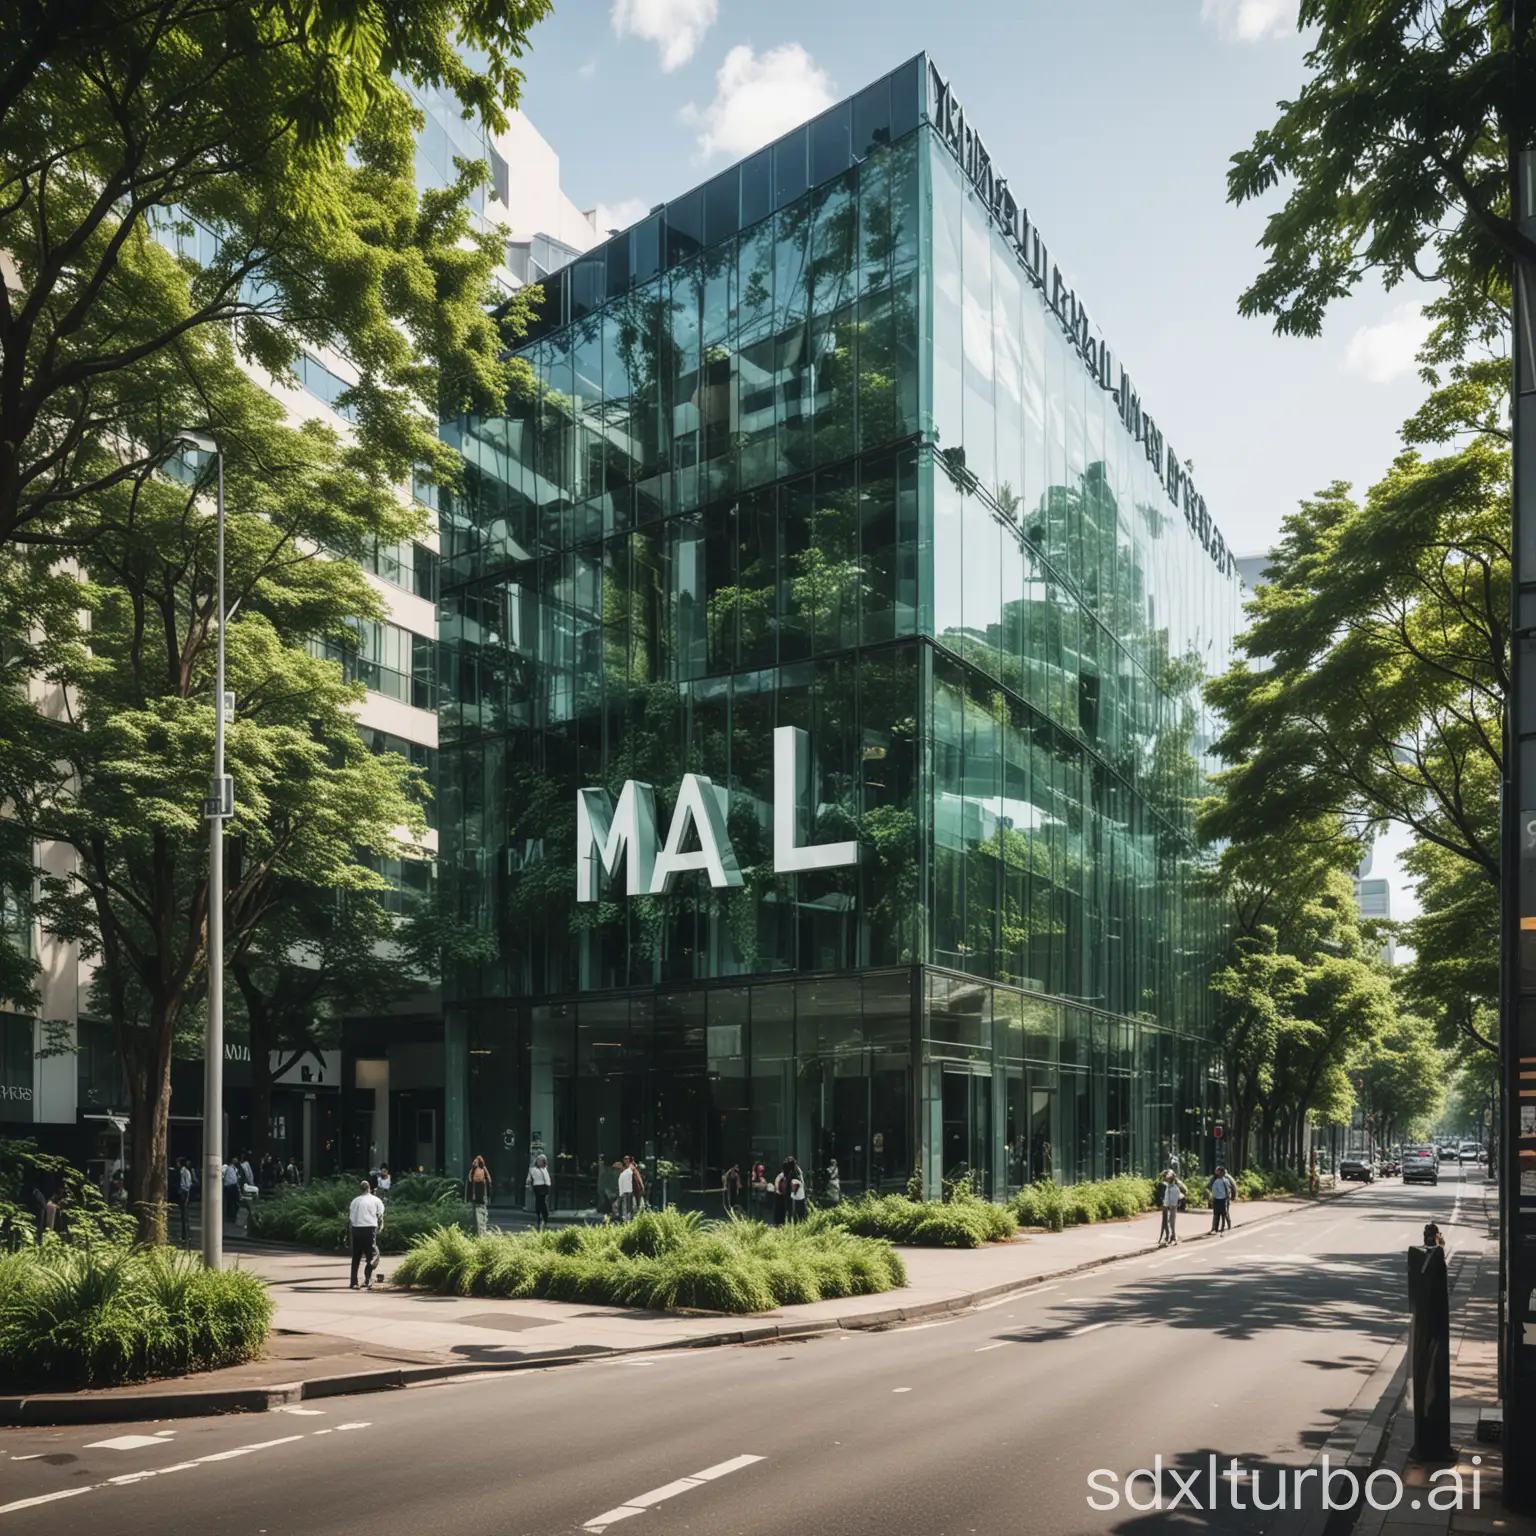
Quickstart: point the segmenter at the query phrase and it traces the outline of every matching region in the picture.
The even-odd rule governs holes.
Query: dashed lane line
[[[586,1522],[581,1529],[594,1533],[604,1531],[608,1526],[643,1513],[650,1508],[686,1492],[763,1460],[761,1456],[744,1454],[700,1471],[632,1498],[620,1505]]]
[[[99,1482],[38,1495],[0,1505],[0,1516],[99,1490],[128,1485],[209,1464],[225,1462],[258,1452],[297,1442],[308,1437],[304,1434],[293,1434],[210,1454],[158,1468],[146,1469],[113,1477]],[[339,1431],[367,1429],[372,1421],[361,1421],[334,1427]],[[331,1428],[309,1432],[314,1435],[333,1433]],[[164,1440],[156,1439],[150,1443],[165,1444]],[[99,1445],[111,1446],[111,1442],[100,1442]],[[11,1458],[17,1460],[34,1458]]]

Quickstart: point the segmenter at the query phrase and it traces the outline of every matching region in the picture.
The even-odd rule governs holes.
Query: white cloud
[[[597,69],[597,58],[590,58],[578,67],[576,72],[579,79],[589,82],[594,76]]]
[[[627,198],[612,204],[598,203],[593,216],[597,230],[604,235],[609,231],[626,229],[649,213],[651,205],[638,198]]]
[[[614,31],[621,37],[632,35],[657,44],[663,71],[675,70],[692,58],[701,40],[717,18],[719,0],[613,0],[611,15]]]
[[[682,109],[682,120],[696,128],[701,158],[743,156],[824,110],[836,100],[835,88],[828,73],[817,66],[801,44],[791,43],[756,54],[750,45],[737,45],[728,52],[716,75],[716,95],[702,110],[691,102]]]
[[[1258,42],[1268,37],[1282,35],[1295,30],[1298,10],[1297,0],[1202,0],[1201,17],[1203,21],[1213,22],[1224,40],[1243,42]]]
[[[1418,305],[1410,301],[1393,309],[1380,324],[1356,328],[1349,341],[1344,360],[1345,370],[1362,376],[1371,383],[1387,383],[1413,370],[1417,353],[1431,331],[1431,323],[1423,314]]]

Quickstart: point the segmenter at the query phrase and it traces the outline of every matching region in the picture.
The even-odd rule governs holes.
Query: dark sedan
[[[1376,1175],[1375,1165],[1368,1159],[1356,1156],[1342,1158],[1339,1167],[1339,1176],[1341,1180],[1352,1180],[1362,1182],[1374,1182]]]

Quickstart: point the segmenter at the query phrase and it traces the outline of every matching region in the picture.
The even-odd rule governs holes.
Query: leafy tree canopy
[[[1536,260],[1536,247],[1510,220],[1507,146],[1529,144],[1536,133],[1536,12],[1505,0],[1301,0],[1298,25],[1319,30],[1306,61],[1311,74],[1295,99],[1280,102],[1278,118],[1231,161],[1228,200],[1241,204],[1286,187],[1285,204],[1270,216],[1262,241],[1268,265],[1239,299],[1243,314],[1272,316],[1278,332],[1308,336],[1319,335],[1328,307],[1374,273],[1389,290],[1410,274],[1444,285],[1429,310],[1440,324],[1447,356],[1464,354],[1472,342],[1495,339],[1507,330],[1511,264],[1517,253]]]
[[[110,0],[90,7],[32,3],[0,11],[0,243],[5,254],[0,317],[0,541],[66,542],[52,519],[74,499],[106,491],[164,459],[177,429],[200,426],[225,439],[231,428],[206,410],[177,418],[153,413],[156,386],[185,367],[185,349],[210,328],[233,334],[240,358],[262,373],[285,376],[303,348],[333,348],[357,375],[345,402],[357,415],[356,467],[379,480],[403,481],[416,466],[450,478],[455,461],[435,438],[440,415],[497,405],[512,375],[502,344],[523,318],[526,294],[511,300],[499,325],[488,309],[499,237],[467,216],[465,193],[486,174],[483,163],[462,163],[457,186],[416,192],[413,135],[422,118],[400,81],[444,92],[493,129],[517,99],[526,29],[548,11],[548,0],[428,0],[404,6],[361,0]],[[189,253],[182,263],[163,260],[166,242]]]

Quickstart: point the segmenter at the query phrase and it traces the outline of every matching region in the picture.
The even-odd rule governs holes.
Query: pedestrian
[[[236,1224],[240,1199],[240,1174],[232,1160],[226,1160],[221,1166],[221,1183],[225,1221],[229,1224]]]
[[[192,1170],[186,1158],[178,1156],[175,1174],[174,1193],[179,1213],[182,1244],[186,1246],[190,1242],[189,1219],[189,1210],[193,1193],[194,1181]]]
[[[806,1182],[798,1161],[792,1155],[784,1162],[782,1176],[785,1184],[786,1220],[792,1224],[805,1219],[808,1204]]]
[[[1226,1201],[1224,1209],[1221,1231],[1230,1231],[1233,1225],[1232,1214],[1237,1198],[1237,1188],[1235,1180],[1231,1174],[1223,1169],[1220,1169],[1226,1185]]]
[[[767,1179],[765,1164],[758,1160],[753,1167],[749,1187],[755,1219],[762,1220],[766,1218],[770,1187]]]
[[[547,1228],[549,1220],[549,1198],[552,1181],[545,1155],[541,1153],[537,1157],[528,1175],[527,1184],[532,1188],[535,1202],[535,1227],[540,1230]]]
[[[387,1164],[381,1163],[379,1170],[378,1181],[376,1192],[381,1198],[387,1201],[392,1185],[391,1175]]]
[[[488,1228],[489,1205],[493,1192],[493,1188],[487,1165],[482,1155],[475,1155],[466,1182],[466,1199],[473,1211],[477,1236],[484,1236]]]
[[[741,1201],[742,1179],[738,1163],[733,1163],[725,1172],[722,1183],[723,1204],[725,1213],[728,1218],[734,1216]]]
[[[1163,1173],[1160,1191],[1160,1202],[1162,1214],[1162,1224],[1158,1246],[1177,1244],[1176,1219],[1180,1201],[1187,1195],[1187,1188],[1170,1168]]]
[[[635,1213],[635,1170],[632,1157],[627,1154],[623,1157],[618,1179],[618,1218],[621,1223],[628,1222]]]
[[[840,1204],[842,1197],[839,1164],[833,1159],[828,1163],[826,1182],[826,1193],[828,1203],[834,1206]]]
[[[632,1193],[635,1215],[645,1208],[645,1185],[640,1165],[632,1161]]]
[[[384,1204],[372,1191],[368,1179],[362,1179],[357,1197],[352,1200],[349,1210],[349,1222],[351,1233],[351,1262],[350,1289],[358,1289],[358,1272],[360,1264],[364,1264],[364,1289],[371,1289],[375,1270],[380,1261],[378,1239],[384,1218]]]
[[[1223,1166],[1218,1165],[1208,1187],[1211,1201],[1212,1217],[1211,1233],[1216,1234],[1223,1231],[1226,1223],[1229,1194],[1229,1185]]]
[[[788,1218],[787,1203],[788,1205],[789,1182],[787,1174],[790,1159],[786,1159],[779,1172],[775,1177],[773,1186],[774,1196],[774,1226],[783,1226]]]
[[[1445,1247],[1444,1236],[1437,1224],[1431,1222],[1424,1225],[1423,1233],[1423,1245],[1427,1247]]]
[[[597,1187],[597,1211],[606,1220],[618,1219],[620,1181],[623,1166],[619,1160],[614,1160],[604,1168],[600,1157]]]
[[[250,1158],[250,1153],[246,1152],[239,1163],[238,1168],[242,1185],[242,1193],[245,1186],[255,1186],[257,1182]]]

